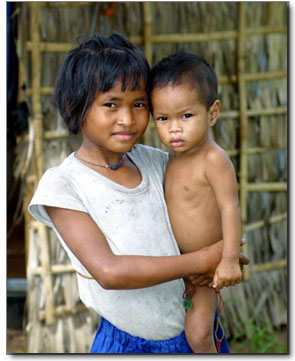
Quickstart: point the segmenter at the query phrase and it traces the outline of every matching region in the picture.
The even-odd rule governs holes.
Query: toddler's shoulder
[[[208,144],[208,145],[206,149],[205,156],[205,160],[208,162],[214,162],[212,163],[223,161],[228,161],[230,160],[229,157],[223,148],[219,146],[216,142],[212,141]]]

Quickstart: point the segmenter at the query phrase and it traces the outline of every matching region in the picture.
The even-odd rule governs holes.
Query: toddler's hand
[[[218,293],[225,285],[225,287],[229,286],[233,286],[236,284],[240,283],[242,279],[242,273],[238,261],[235,261],[231,259],[227,259],[223,258],[216,269],[213,279],[213,287]]]

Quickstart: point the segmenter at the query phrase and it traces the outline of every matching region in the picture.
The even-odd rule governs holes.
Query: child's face
[[[197,89],[193,88],[189,85],[183,84],[173,86],[168,86],[161,88],[157,87],[152,91],[151,98],[153,109],[153,116],[159,137],[164,144],[176,152],[182,153],[197,147],[203,143],[208,137],[210,126],[214,125],[219,114],[219,102],[217,99],[208,111],[203,102],[200,102]]]
[[[149,114],[147,94],[143,83],[140,89],[132,91],[130,90],[121,91],[121,82],[118,81],[108,92],[98,92],[95,100],[89,112],[82,125],[83,142],[90,146],[115,152],[122,152],[129,151],[133,146],[142,136],[147,126],[149,118]]]

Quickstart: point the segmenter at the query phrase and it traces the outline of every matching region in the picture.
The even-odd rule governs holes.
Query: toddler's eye
[[[162,117],[159,117],[155,120],[160,121],[166,121],[168,118],[164,116],[160,116]]]
[[[185,113],[182,117],[185,119],[187,119],[191,117],[193,115],[188,113],[186,115]]]
[[[103,105],[109,108],[115,108],[116,106],[116,104],[112,103],[106,103]]]

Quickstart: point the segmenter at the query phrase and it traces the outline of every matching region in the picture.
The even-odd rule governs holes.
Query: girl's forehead
[[[147,98],[147,93],[145,84],[142,82],[139,89],[134,89],[134,90],[127,88],[124,90],[122,90],[122,83],[121,81],[117,81],[110,89],[104,92],[97,91],[96,94],[96,99],[97,97],[102,98],[112,99],[139,98]]]

